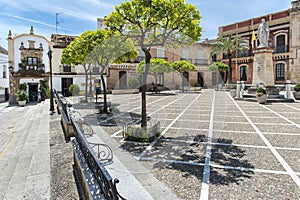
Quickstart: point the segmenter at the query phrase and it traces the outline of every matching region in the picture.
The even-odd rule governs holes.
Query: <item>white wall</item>
[[[81,91],[84,91],[85,89],[85,75],[54,75],[52,76],[53,82],[53,89],[58,90],[56,91],[60,91],[62,90],[61,85],[62,84],[61,81],[62,78],[73,78],[73,84],[77,84],[80,88]],[[98,76],[93,75],[92,77],[96,77],[98,79],[100,78],[98,74]],[[106,75],[104,78],[107,86],[107,84]],[[94,80],[92,80],[92,84],[94,84]],[[103,90],[102,86],[101,84],[101,87]],[[94,86],[92,89],[94,90]],[[89,92],[89,87],[88,90]],[[89,81],[88,82],[89,84]]]
[[[35,42],[35,48],[39,48],[41,42],[43,49],[43,62],[45,65],[45,72],[49,72],[49,61],[47,53],[48,53],[49,48],[49,44],[48,40],[44,39],[43,37],[32,35],[20,35],[14,39],[14,51],[15,49],[14,56],[14,65],[15,71],[18,71],[19,69],[18,64],[21,63],[21,52],[19,49],[21,45],[22,41],[23,42],[24,48],[29,48],[29,44],[28,40],[36,41]]]
[[[8,64],[9,66],[8,61],[8,56],[4,54],[0,54],[0,95],[4,95],[5,93],[5,88],[9,88],[9,75]],[[3,78],[3,71],[6,71],[6,78]]]

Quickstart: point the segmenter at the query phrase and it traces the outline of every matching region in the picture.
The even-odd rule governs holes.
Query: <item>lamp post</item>
[[[11,90],[13,94],[11,95],[10,96],[9,103],[10,105],[15,104],[16,104],[15,91],[15,79],[14,75],[15,76],[14,68],[15,67],[11,66],[9,68],[10,75],[11,73],[11,78],[10,82],[11,82],[10,84]]]
[[[48,54],[50,69],[50,109],[52,115],[54,111],[53,93],[52,74],[52,51],[50,47],[49,46],[49,50],[47,54]]]

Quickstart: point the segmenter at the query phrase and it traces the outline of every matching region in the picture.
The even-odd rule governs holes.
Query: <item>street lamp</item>
[[[10,103],[10,105],[15,104],[16,104],[15,91],[15,75],[14,68],[15,67],[11,66],[9,67],[9,71],[11,75],[11,81],[10,79],[11,83],[10,84],[11,90],[13,94],[14,95],[10,95],[9,105]]]
[[[47,54],[48,54],[50,69],[50,109],[52,115],[54,111],[53,93],[52,74],[52,51],[50,47],[49,46],[49,50]]]

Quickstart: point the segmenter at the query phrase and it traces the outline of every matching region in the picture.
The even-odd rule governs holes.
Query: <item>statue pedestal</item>
[[[262,47],[253,50],[254,55],[253,68],[252,85],[257,86],[261,83],[262,83],[266,86],[273,86],[274,84],[274,75],[273,66],[272,55],[273,49],[269,47]]]

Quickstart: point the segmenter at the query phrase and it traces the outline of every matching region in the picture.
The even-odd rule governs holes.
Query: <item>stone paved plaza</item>
[[[198,93],[183,93],[171,92],[160,94],[147,94],[147,112],[151,123],[160,122],[162,136],[157,140],[151,143],[143,143],[124,141],[122,132],[124,124],[129,123],[140,114],[141,105],[140,94],[124,95],[108,95],[109,102],[116,106],[113,116],[106,117],[98,114],[92,104],[76,103],[79,99],[71,98],[75,110],[91,125],[95,134],[86,138],[90,142],[103,142],[111,147],[114,154],[113,163],[106,163],[105,167],[113,178],[119,178],[118,191],[128,199],[254,199],[300,199],[300,153],[300,126],[299,103],[276,103],[261,105],[256,102],[238,101],[233,100],[228,92],[209,90],[204,90]],[[59,136],[59,114],[49,118],[49,100],[40,104],[21,107],[8,107],[0,105],[0,116],[1,122],[0,187],[0,199],[51,199],[53,187],[52,182],[61,183],[64,192],[71,184],[65,183],[72,179],[65,180],[67,176],[65,168],[53,168],[54,162],[58,164],[59,155],[63,155],[61,159],[72,156],[70,144],[58,143],[62,149],[68,149],[70,154],[56,152],[54,160],[50,153],[57,148],[57,137],[63,138],[63,133]],[[77,196],[69,193],[67,198]],[[56,174],[60,175],[65,181],[61,180]],[[72,176],[71,170],[67,172]],[[53,135],[54,131],[58,136]]]
[[[159,139],[149,144],[134,142],[124,141],[122,134],[123,125],[130,122],[129,113],[140,114],[140,94],[128,95],[115,95],[109,96],[109,101],[117,105],[119,112],[109,119],[98,117],[88,109],[84,109],[83,105],[76,106],[86,120],[94,121],[94,126],[98,123],[102,124],[101,128],[112,138],[116,141],[117,146],[134,157],[134,161],[141,163],[160,181],[175,192],[180,199],[300,199],[300,193],[300,132],[299,115],[300,103],[277,103],[262,105],[255,102],[237,101],[233,100],[227,92],[208,90],[204,90],[200,93],[187,93],[147,94],[147,110],[151,123],[160,122],[162,135]],[[144,172],[131,170],[132,174],[136,176]],[[114,124],[108,123],[104,124],[109,121],[114,121]],[[129,172],[131,165],[127,165]]]

